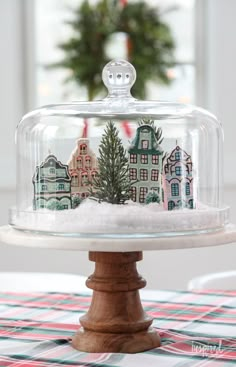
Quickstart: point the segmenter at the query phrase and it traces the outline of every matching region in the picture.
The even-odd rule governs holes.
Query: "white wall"
[[[23,87],[23,83],[22,48],[21,16],[21,1],[17,0],[0,1],[0,37],[1,35],[0,50],[1,55],[0,58],[0,170],[1,174],[0,181],[0,185],[4,187],[14,187],[15,183],[15,176],[14,133],[15,127],[21,116],[23,111],[24,99],[22,91]]]
[[[236,0],[228,0],[226,6],[223,0],[203,0],[203,4],[207,4],[207,17],[201,21],[206,27],[201,45],[204,57],[199,70],[199,80],[203,82],[200,87],[203,103],[221,118],[225,131],[225,159],[226,201],[232,208],[232,219],[236,224],[236,179],[233,165],[236,149],[235,145],[236,125],[234,121],[234,99],[236,92],[236,75],[234,71],[236,54],[236,45],[233,40],[236,29],[236,23],[234,17],[236,13]],[[0,224],[7,223],[7,209],[14,201],[14,191],[5,191],[2,187],[11,186],[14,179],[14,146],[13,142],[14,126],[24,111],[24,107],[27,103],[24,93],[29,84],[24,85],[23,78],[25,66],[24,56],[21,51],[25,49],[25,45],[22,39],[24,28],[22,22],[22,8],[23,0],[0,1],[0,35],[4,35],[1,40],[0,75],[0,109],[1,113],[0,130],[0,172],[6,172],[0,178],[0,202],[1,206],[0,215]],[[140,270],[147,279],[149,287],[162,288],[184,288],[191,277],[210,271],[217,271],[235,268],[236,248],[233,244],[216,248],[144,253],[144,260],[140,265]],[[92,265],[87,260],[87,253],[65,252],[35,249],[19,248],[1,245],[0,250],[0,271],[52,271],[71,272],[87,274],[91,271]]]
[[[223,125],[225,138],[224,153],[224,177],[226,185],[236,184],[236,172],[234,168],[234,159],[236,152],[235,141],[236,131],[235,114],[236,92],[236,44],[235,40],[236,26],[235,20],[236,6],[235,0],[229,0],[225,1],[219,0],[196,0],[198,8],[200,8],[199,21],[196,26],[198,47],[200,51],[197,55],[199,54],[199,73],[197,77],[200,82],[198,85],[199,102],[205,107],[214,113],[221,121]],[[205,28],[205,33],[202,29]],[[204,7],[204,14],[202,12]]]

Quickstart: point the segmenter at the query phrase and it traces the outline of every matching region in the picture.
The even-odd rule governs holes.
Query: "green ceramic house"
[[[63,164],[53,155],[49,155],[46,159],[41,165],[36,167],[36,172],[33,178],[34,192],[34,196],[33,205],[35,210],[41,208],[45,208],[55,210],[71,209],[72,205],[71,200],[71,177],[69,173],[68,166]]]
[[[136,202],[144,203],[147,193],[151,191],[156,191],[162,199],[162,161],[163,151],[157,141],[154,128],[150,125],[141,125],[137,130],[136,135],[129,150],[129,175],[130,179],[133,183],[131,191],[131,199]]]

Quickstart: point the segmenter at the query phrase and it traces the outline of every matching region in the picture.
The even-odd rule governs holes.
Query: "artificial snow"
[[[23,212],[15,212],[12,218],[12,223],[15,227],[28,230],[49,232],[53,233],[92,234],[96,233],[103,234],[133,234],[162,233],[169,234],[177,232],[192,231],[203,231],[222,228],[226,221],[227,217],[227,211],[198,204],[198,209],[181,209],[170,211],[164,210],[162,206],[156,203],[152,203],[148,205],[143,205],[130,201],[123,205],[117,205],[106,203],[99,203],[90,199],[85,199],[77,209],[57,211],[42,209],[35,211],[31,209]]]

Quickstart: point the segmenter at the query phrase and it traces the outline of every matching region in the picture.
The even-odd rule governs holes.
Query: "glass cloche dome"
[[[130,90],[136,79],[135,68],[128,61],[117,60],[109,63],[103,68],[103,80],[108,90],[108,96],[103,100],[91,102],[76,102],[42,107],[26,115],[18,125],[16,134],[17,156],[17,195],[16,208],[12,209],[10,215],[10,223],[14,228],[22,230],[69,236],[85,237],[134,238],[173,236],[222,230],[228,221],[228,208],[223,206],[222,183],[223,134],[221,125],[213,115],[203,109],[183,104],[155,101],[141,101],[132,97]]]

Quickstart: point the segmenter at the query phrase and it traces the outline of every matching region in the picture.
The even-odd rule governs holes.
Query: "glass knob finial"
[[[108,63],[103,69],[102,76],[103,81],[108,90],[108,97],[131,97],[130,91],[136,79],[136,71],[132,64],[127,61],[123,60],[113,60]]]

